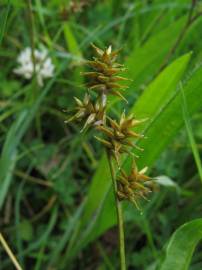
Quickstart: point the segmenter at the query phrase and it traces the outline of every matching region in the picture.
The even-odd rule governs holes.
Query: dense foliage
[[[113,96],[108,100],[109,114],[113,117],[120,115],[124,107],[127,115],[132,113],[140,119],[148,118],[136,131],[145,134],[146,138],[136,141],[137,145],[144,150],[137,161],[138,168],[149,167],[149,173],[158,184],[154,193],[149,198],[149,202],[141,202],[141,212],[129,203],[124,203],[124,211],[127,265],[129,269],[158,270],[198,270],[202,269],[202,250],[200,244],[202,225],[201,213],[202,209],[202,168],[200,158],[200,153],[202,138],[201,113],[202,95],[202,47],[200,39],[202,32],[202,1],[180,0],[105,0],[74,1],[58,0],[0,0],[0,161],[0,231],[23,269],[119,269],[117,242],[116,216],[108,164],[101,143],[94,139],[94,132],[80,133],[81,126],[74,122],[64,124],[68,114],[64,111],[74,109],[74,95],[83,100],[86,78],[82,73],[89,71],[84,61],[93,57],[91,42],[104,49],[111,45],[113,49],[122,48],[118,61],[125,64],[129,87],[123,92],[129,103],[122,104],[119,98]],[[0,269],[13,269],[13,263],[0,243]],[[36,63],[27,71],[18,67],[26,61],[32,61],[35,56],[44,67],[40,78],[35,75],[41,67]],[[124,171],[131,171],[131,158],[125,158],[123,165]],[[23,59],[19,60],[19,54],[24,51]]]

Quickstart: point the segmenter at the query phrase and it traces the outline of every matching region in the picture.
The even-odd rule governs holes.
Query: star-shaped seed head
[[[91,67],[93,71],[89,72],[84,72],[83,75],[87,77],[89,81],[88,85],[89,89],[96,91],[99,94],[114,95],[119,97],[125,100],[124,96],[118,91],[123,89],[127,87],[119,83],[120,81],[124,81],[129,79],[119,76],[118,77],[118,73],[125,70],[125,68],[120,64],[116,62],[117,57],[119,52],[119,50],[113,51],[111,46],[110,45],[107,49],[103,50],[99,48],[94,45],[92,45],[96,53],[96,57],[94,57],[92,61],[87,61],[86,63]]]
[[[72,111],[74,112],[73,116],[66,120],[65,123],[68,123],[74,121],[82,121],[82,119],[85,123],[81,131],[81,132],[86,129],[87,129],[91,126],[100,126],[104,124],[106,116],[105,117],[106,111],[106,96],[104,95],[100,96],[95,102],[92,101],[90,95],[86,94],[83,101],[75,97],[74,98],[76,102],[76,106],[74,110]]]
[[[147,195],[152,191],[150,188],[152,183],[151,178],[146,175],[145,174],[148,168],[146,167],[140,171],[139,172],[135,162],[134,160],[131,171],[129,175],[128,176],[124,170],[120,170],[120,174],[117,179],[118,183],[117,188],[117,195],[120,201],[121,200],[128,200],[134,204],[139,210],[140,208],[137,201],[142,198],[146,200],[147,200]]]
[[[131,155],[134,155],[129,151],[129,147],[135,148],[141,151],[143,151],[143,149],[137,146],[132,140],[133,139],[143,138],[144,136],[132,130],[134,128],[140,124],[145,121],[145,119],[141,120],[136,119],[132,114],[127,117],[126,117],[124,112],[123,112],[119,121],[119,122],[108,117],[108,125],[100,126],[97,127],[97,131],[98,130],[104,133],[106,137],[106,139],[102,139],[97,137],[96,138],[104,144],[109,150],[116,160],[119,165],[119,160],[121,152],[122,153],[127,153]]]

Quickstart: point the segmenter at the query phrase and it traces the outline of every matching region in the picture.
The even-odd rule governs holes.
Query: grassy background
[[[202,1],[176,0],[158,0],[148,1],[140,0],[74,1],[74,10],[70,9],[70,1],[60,0],[7,1],[0,0],[0,148],[1,152],[0,165],[0,230],[24,269],[119,269],[116,228],[113,201],[108,174],[108,168],[99,143],[94,140],[92,132],[84,135],[80,133],[80,126],[73,124],[65,125],[66,114],[62,110],[74,107],[73,96],[83,97],[85,90],[84,79],[79,73],[87,69],[81,61],[92,56],[91,42],[103,48],[111,44],[115,48],[122,48],[119,60],[128,67],[127,76],[133,80],[126,92],[129,104],[120,103],[117,99],[111,99],[110,114],[119,115],[123,106],[129,111],[133,111],[138,118],[149,117],[149,121],[142,128],[148,139],[139,143],[145,150],[138,162],[140,167],[150,165],[150,176],[161,176],[159,191],[152,195],[149,202],[142,202],[142,215],[130,205],[126,204],[125,213],[126,244],[128,269],[158,269],[164,258],[166,246],[173,232],[181,225],[196,218],[200,218],[202,209],[201,168],[200,157],[202,138],[201,113],[202,95],[202,72],[201,68],[202,46],[200,39],[202,32]],[[55,76],[46,82],[43,88],[38,87],[35,80],[27,81],[13,74],[18,53],[28,46],[39,48],[43,46],[47,47],[55,66]],[[198,270],[202,269],[202,249],[198,244],[189,269]],[[0,269],[13,269],[12,264],[2,247],[0,247]],[[123,164],[127,169],[131,163],[127,159]],[[187,242],[183,242],[182,248],[186,248]]]

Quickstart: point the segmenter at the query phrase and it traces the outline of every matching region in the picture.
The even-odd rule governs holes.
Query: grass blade
[[[194,250],[199,241],[202,239],[202,219],[197,219],[183,225],[179,228],[176,231],[171,238],[168,245],[166,252],[166,256],[164,260],[160,269],[161,270],[188,270]]]
[[[15,160],[17,148],[21,140],[25,134],[30,124],[43,100],[50,90],[53,84],[57,77],[66,65],[66,63],[61,66],[58,72],[52,80],[50,80],[46,87],[30,107],[22,110],[19,114],[16,120],[11,127],[7,135],[6,140],[4,144],[0,159],[0,210],[3,204],[11,182],[13,170],[15,166]]]
[[[0,26],[0,45],[1,45],[3,38],[6,28],[6,25],[7,21],[10,8],[11,5],[10,0],[7,1],[7,5],[6,9],[1,17]]]
[[[181,86],[182,100],[183,101],[182,105],[183,115],[184,120],[186,129],[190,143],[190,144],[193,154],[198,171],[201,182],[202,182],[202,165],[199,152],[195,141],[191,125],[189,118],[190,119],[188,110],[187,105],[187,103],[185,95],[182,84]]]

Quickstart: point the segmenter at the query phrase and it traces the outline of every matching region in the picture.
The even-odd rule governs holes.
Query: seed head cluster
[[[65,121],[67,123],[75,120],[80,121],[84,120],[85,122],[83,127],[81,131],[83,131],[91,126],[97,126],[104,125],[105,121],[106,113],[106,96],[104,95],[100,96],[97,100],[93,101],[92,101],[91,97],[87,92],[84,97],[83,101],[75,97],[74,97],[76,104],[76,106],[74,110],[74,114],[72,117]]]
[[[104,133],[106,137],[106,139],[107,140],[96,137],[100,141],[108,148],[112,155],[116,160],[119,166],[120,153],[126,153],[131,155],[133,153],[128,149],[131,148],[135,148],[141,151],[144,149],[139,148],[132,140],[139,138],[143,138],[144,136],[140,134],[133,131],[132,129],[137,126],[145,120],[138,120],[134,118],[132,114],[127,117],[125,116],[125,112],[123,112],[120,118],[119,122],[109,117],[108,118],[108,125],[98,126],[97,129]]]
[[[136,132],[135,128],[145,121],[145,119],[141,120],[136,119],[133,115],[126,116],[124,111],[121,115],[119,120],[113,119],[107,115],[107,99],[109,95],[117,96],[122,99],[126,100],[120,91],[127,87],[120,83],[120,81],[128,80],[118,74],[124,71],[125,69],[123,65],[118,63],[117,60],[119,50],[113,51],[111,46],[104,50],[92,45],[96,55],[91,61],[86,61],[86,63],[91,69],[90,71],[82,73],[87,79],[87,92],[82,100],[75,97],[76,107],[75,105],[74,114],[65,122],[78,121],[83,121],[84,123],[81,131],[87,130],[88,128],[93,127],[102,135],[94,137],[104,145],[108,153],[116,162],[119,170],[117,180],[117,196],[119,200],[128,200],[134,204],[138,209],[139,207],[137,201],[140,198],[146,198],[147,194],[151,191],[148,183],[151,179],[145,175],[147,167],[140,171],[138,171],[135,160],[135,156],[132,151],[133,147],[140,151],[144,149],[139,148],[134,141],[143,138],[144,136]],[[121,157],[123,154],[132,155],[133,159],[133,165],[129,176],[120,166]],[[96,93],[96,99],[91,96],[92,90]]]
[[[89,89],[94,91],[98,93],[98,94],[113,95],[120,97],[123,99],[125,99],[121,93],[120,94],[120,90],[122,90],[126,87],[119,83],[119,82],[127,79],[118,75],[120,72],[125,70],[122,64],[117,63],[116,61],[118,54],[119,51],[112,51],[112,47],[110,45],[107,49],[103,50],[102,50],[94,45],[93,46],[96,54],[96,58],[94,56],[92,61],[88,61],[86,62],[90,67],[93,70],[89,72],[84,72],[83,75],[87,77],[89,80],[88,85]]]
[[[136,164],[133,160],[133,163],[131,171],[129,175],[127,175],[125,171],[121,169],[119,175],[117,179],[118,185],[118,189],[117,193],[119,200],[123,200],[127,199],[131,202],[139,209],[138,201],[140,197],[147,200],[146,196],[152,191],[153,182],[152,184],[150,177],[146,176],[145,174],[148,168],[146,167],[139,171]]]

